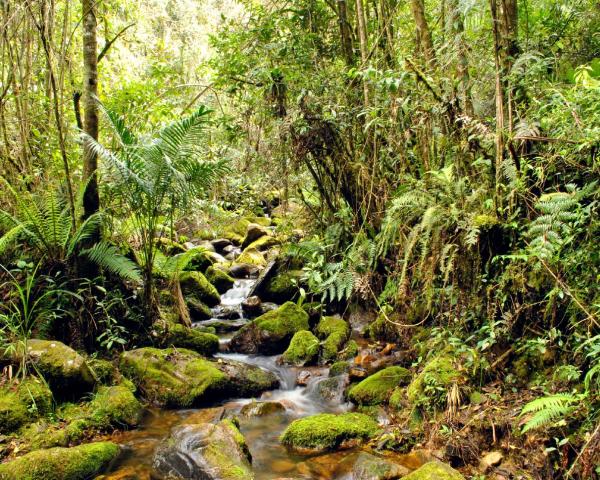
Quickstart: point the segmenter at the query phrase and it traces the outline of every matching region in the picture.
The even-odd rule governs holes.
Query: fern
[[[584,396],[567,393],[560,393],[539,398],[528,403],[524,406],[521,412],[521,416],[529,414],[533,414],[531,418],[526,422],[522,430],[523,433],[532,430],[559,424],[564,423],[569,415],[573,413],[577,408],[577,404],[582,400]]]
[[[82,254],[86,256],[93,262],[108,271],[123,278],[138,282],[141,281],[140,271],[137,265],[132,261],[121,254],[115,246],[105,242],[100,242],[92,247],[83,251]]]

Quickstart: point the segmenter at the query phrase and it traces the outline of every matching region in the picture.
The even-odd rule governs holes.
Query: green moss
[[[367,415],[355,413],[336,414],[320,414],[296,420],[289,425],[280,437],[281,442],[286,446],[296,450],[308,452],[322,452],[354,446],[365,442],[378,433],[379,429],[377,422]]]
[[[384,369],[370,376],[351,388],[348,393],[349,399],[353,402],[360,405],[378,405],[387,402],[394,389],[403,384],[407,384],[410,380],[411,374],[407,369],[397,366],[393,366]]]
[[[287,350],[283,354],[281,358],[284,363],[299,366],[303,366],[311,363],[315,361],[318,355],[319,349],[319,339],[307,330],[302,330],[295,333]]]
[[[251,217],[245,217],[249,224],[250,223],[254,223],[260,225],[264,227],[268,227],[271,226],[271,219],[267,217],[261,216],[255,216]]]
[[[236,260],[237,263],[248,264],[258,266],[265,266],[267,262],[263,254],[259,250],[252,248],[248,248],[242,252],[242,253]]]
[[[358,343],[354,340],[349,340],[343,350],[339,352],[339,358],[343,360],[350,360],[354,358],[358,355],[359,351],[359,347]]]
[[[371,323],[367,326],[364,332],[365,336],[375,341],[379,340],[386,341],[395,341],[398,336],[398,332],[394,325],[386,320],[385,316],[380,315]]]
[[[100,383],[104,384],[108,384],[112,382],[114,376],[115,368],[111,361],[100,359],[91,359],[87,361],[90,368],[93,372]]]
[[[14,382],[0,387],[0,433],[10,433],[26,423],[33,421],[41,415],[49,413],[52,409],[52,394],[46,384],[42,380],[31,377],[19,383]]]
[[[293,300],[298,296],[300,285],[305,272],[301,270],[291,270],[283,272],[277,274],[270,279],[265,286],[264,293],[260,298],[264,297],[264,301],[271,301],[277,303],[282,303],[286,301]]]
[[[116,444],[108,442],[98,442],[71,448],[55,448],[33,452],[10,462],[0,465],[0,479],[5,480],[85,480],[93,477],[105,469],[108,465],[119,453],[119,448]]]
[[[203,274],[199,272],[181,272],[179,279],[184,296],[192,296],[210,307],[218,305],[221,300],[218,292],[215,287],[211,284]]]
[[[185,298],[185,303],[189,310],[191,317],[194,321],[197,321],[209,319],[212,317],[212,313],[210,307],[197,298],[195,295],[187,295]]]
[[[332,364],[329,371],[329,376],[332,377],[338,376],[348,372],[350,368],[350,364],[346,361],[339,361]]]
[[[405,398],[406,388],[396,387],[392,392],[388,400],[389,406],[396,410],[400,410],[404,407],[403,402]]]
[[[196,329],[190,328],[180,324],[169,323],[162,337],[161,344],[165,347],[172,347],[186,348],[192,350],[205,356],[210,356],[215,354],[219,348],[219,339],[215,334],[202,332]]]
[[[278,239],[270,235],[265,235],[249,244],[247,249],[254,249],[262,252],[271,248],[277,245],[280,243]]]
[[[276,335],[292,335],[298,331],[303,330],[308,330],[308,315],[302,309],[292,302],[287,302],[277,309],[266,313],[254,320],[254,322],[261,330],[265,330]]]
[[[448,355],[441,355],[434,358],[427,363],[423,369],[413,380],[407,388],[407,398],[410,404],[414,406],[420,406],[427,410],[432,410],[436,408],[444,408],[447,395],[447,390],[455,383],[459,383],[464,380],[464,375],[454,367],[454,361],[452,357]]]
[[[233,243],[237,245],[241,245],[245,237],[248,225],[252,223],[249,219],[242,218],[230,224],[227,228],[222,231],[220,236],[229,240]]]
[[[113,386],[111,387],[101,387],[96,394],[89,406],[89,414],[87,418],[92,425],[101,430],[108,430],[109,427],[130,426],[135,426],[140,421],[143,409],[141,405],[130,390],[123,386]]]
[[[427,463],[403,478],[403,480],[465,480],[463,476],[460,473],[449,466],[438,461],[433,461]]]
[[[350,326],[342,319],[334,317],[323,317],[317,326],[316,332],[320,339],[324,339],[321,350],[321,359],[325,362],[336,359],[339,352],[347,341],[350,334]]]
[[[234,286],[235,281],[232,277],[222,270],[214,267],[215,266],[210,266],[206,271],[206,277],[209,282],[214,285],[218,292],[222,294]]]
[[[174,255],[179,254],[185,252],[185,248],[181,244],[174,241],[168,238],[164,237],[160,237],[155,240],[156,245],[158,249],[162,252],[167,255]]]
[[[153,348],[143,348],[126,352],[121,355],[120,370],[138,386],[148,400],[167,406],[190,406],[208,398],[213,393],[223,390],[227,385],[227,376],[211,363],[190,350],[169,348],[161,350]]]

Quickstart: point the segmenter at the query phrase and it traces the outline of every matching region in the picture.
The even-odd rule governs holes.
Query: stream
[[[335,477],[318,473],[305,463],[308,458],[292,454],[280,444],[278,438],[285,428],[295,419],[306,416],[324,412],[339,413],[347,411],[351,408],[351,403],[345,403],[343,397],[344,377],[335,377],[338,381],[328,378],[328,369],[321,367],[292,367],[282,366],[277,363],[278,356],[246,355],[227,352],[227,345],[233,332],[220,335],[221,351],[216,357],[244,362],[274,373],[280,381],[280,388],[265,392],[257,399],[248,398],[230,399],[208,407],[180,410],[150,409],[138,429],[114,434],[113,439],[125,446],[125,453],[107,478],[112,479],[162,479],[152,468],[153,455],[157,446],[166,439],[174,426],[187,423],[217,421],[223,416],[237,415],[243,406],[254,400],[279,402],[285,407],[285,411],[264,416],[239,416],[240,430],[244,435],[253,458],[252,465],[256,480],[283,478],[350,478],[336,473]],[[239,311],[239,319],[226,320],[215,318],[196,323],[195,325],[209,325],[215,321],[242,324],[246,321],[241,306],[256,280],[236,280],[233,287],[222,295],[221,305],[213,308],[213,315],[217,315],[225,309]],[[333,470],[343,458],[350,454],[346,451],[326,456]],[[311,373],[305,386],[297,386],[296,381],[299,371],[307,371]]]

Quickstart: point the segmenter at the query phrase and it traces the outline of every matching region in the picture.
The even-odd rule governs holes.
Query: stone
[[[40,416],[51,412],[52,408],[52,393],[47,386],[42,380],[33,377],[29,377],[21,382],[11,382],[0,387],[0,433],[10,433],[25,424],[33,421]]]
[[[253,248],[245,249],[237,259],[237,263],[243,263],[259,267],[263,267],[267,265],[267,262],[264,255],[258,250]]]
[[[366,442],[380,431],[377,421],[366,415],[358,413],[331,414],[325,413],[298,419],[291,423],[281,435],[280,440],[284,446],[300,454],[314,454],[356,447]]]
[[[259,268],[255,265],[244,263],[239,262],[231,265],[229,270],[229,274],[234,278],[240,279],[251,278],[256,278],[259,273]]]
[[[279,240],[273,236],[269,235],[265,235],[249,244],[246,248],[251,249],[255,249],[259,251],[264,252],[280,244]]]
[[[484,454],[480,461],[479,465],[480,469],[484,472],[488,472],[494,467],[500,465],[504,457],[502,452],[498,451],[494,451]]]
[[[181,324],[172,323],[168,323],[161,333],[160,338],[160,345],[163,347],[173,347],[190,349],[204,356],[211,356],[218,352],[219,348],[219,338],[214,334],[202,332],[196,329],[187,327]]]
[[[306,386],[311,378],[312,378],[312,375],[310,371],[306,370],[303,370],[298,373],[296,380],[296,384],[302,386]]]
[[[110,442],[97,442],[70,448],[54,448],[35,451],[14,460],[0,465],[0,479],[5,480],[86,480],[94,477],[105,469],[118,456],[120,449],[118,445]]]
[[[191,425],[182,425],[174,428],[169,438],[156,451],[153,464],[155,469],[169,479],[210,480],[253,480],[254,476],[251,469],[251,456],[244,438],[233,421],[229,420],[223,420],[216,424],[206,423]]]
[[[348,398],[354,403],[361,405],[379,405],[387,402],[395,388],[401,385],[407,385],[410,381],[412,377],[411,372],[402,367],[396,366],[386,368],[368,377],[350,389],[348,393]]]
[[[278,402],[260,402],[252,401],[252,402],[243,406],[239,414],[245,417],[257,417],[269,415],[276,413],[281,413],[286,411],[284,405]]]
[[[393,480],[401,478],[410,473],[410,469],[381,457],[364,452],[360,452],[357,457],[352,468],[352,480]]]
[[[191,296],[197,299],[209,307],[213,307],[220,304],[221,299],[217,290],[200,271],[185,271],[180,273],[179,278],[182,292],[185,297]]]
[[[444,463],[437,461],[431,461],[404,477],[403,480],[465,480],[462,474]]]
[[[54,395],[60,398],[73,398],[88,393],[93,390],[97,380],[84,357],[71,348],[58,341],[50,340],[29,339],[27,343],[27,358],[48,383]]]
[[[295,333],[288,347],[282,355],[281,358],[282,363],[299,367],[312,364],[317,360],[319,352],[319,347],[320,343],[318,338],[308,330],[302,330]]]
[[[261,299],[257,296],[250,296],[243,301],[241,305],[243,311],[247,314],[252,315],[256,315],[260,314],[262,310],[261,307],[262,303]]]
[[[278,272],[267,280],[257,293],[264,302],[272,302],[280,304],[288,301],[295,300],[299,295],[299,287],[303,284],[304,270],[290,270],[288,271]]]
[[[190,314],[192,321],[199,321],[208,319],[212,318],[212,313],[210,307],[201,301],[194,295],[189,295],[185,297],[185,302]]]
[[[229,253],[226,249],[233,246],[232,242],[228,239],[222,238],[218,239],[215,239],[210,242],[217,252],[225,253]]]
[[[264,314],[244,326],[235,334],[230,343],[230,349],[235,352],[255,354],[260,353],[270,355],[282,353],[288,346],[295,333],[301,330],[308,330],[308,314],[292,302],[288,302],[277,309]]]
[[[225,272],[220,269],[211,266],[207,268],[205,275],[207,279],[216,289],[221,295],[234,286],[235,280],[229,275]]]
[[[343,347],[347,341],[350,335],[350,328],[347,322],[340,318],[334,317],[323,317],[316,328],[316,333],[319,338],[324,340],[321,347],[321,358],[324,363],[330,361],[337,359],[338,353]]]
[[[250,223],[247,227],[246,234],[241,246],[245,249],[245,248],[262,237],[270,235],[269,230],[265,227],[256,223]]]

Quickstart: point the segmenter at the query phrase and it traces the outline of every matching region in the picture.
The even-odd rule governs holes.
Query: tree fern
[[[530,419],[526,422],[522,430],[523,433],[532,430],[560,424],[565,422],[568,415],[572,414],[577,408],[579,402],[583,399],[583,395],[579,395],[567,393],[561,393],[538,398],[528,403],[522,408],[521,415],[533,414]]]

